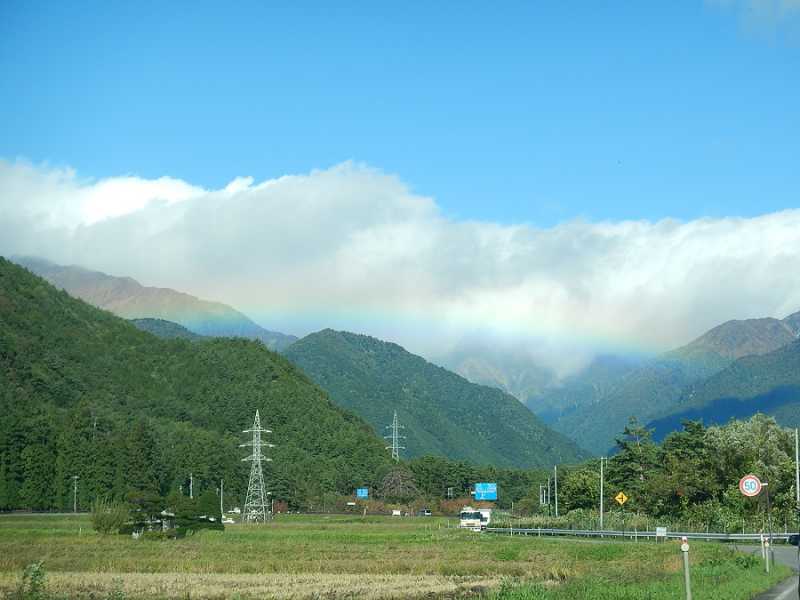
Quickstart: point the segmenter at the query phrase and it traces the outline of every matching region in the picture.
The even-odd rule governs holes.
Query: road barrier
[[[486,532],[499,534],[514,535],[541,536],[597,537],[602,537],[640,539],[651,539],[664,538],[679,539],[683,538],[700,540],[741,541],[750,541],[759,542],[764,534],[758,533],[743,533],[685,532],[675,532],[667,531],[665,535],[657,536],[657,531],[615,530],[588,530],[541,528],[491,528],[485,528]],[[772,536],[774,541],[780,540],[787,541],[790,533],[776,533]]]

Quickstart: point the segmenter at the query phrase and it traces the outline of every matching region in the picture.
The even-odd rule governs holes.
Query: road
[[[796,575],[772,589],[756,597],[755,600],[795,600],[800,597],[798,590],[798,579]],[[797,547],[781,545],[776,545],[774,549],[775,561],[791,567],[796,570],[798,566],[798,552]],[[744,551],[760,555],[761,550],[759,546],[738,546],[738,548]]]

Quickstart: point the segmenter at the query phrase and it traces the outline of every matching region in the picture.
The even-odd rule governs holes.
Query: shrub
[[[45,588],[45,582],[46,576],[42,561],[29,564],[24,569],[21,582],[13,594],[9,596],[14,600],[47,600],[47,594]]]
[[[91,519],[94,529],[100,533],[104,534],[117,533],[122,529],[129,517],[129,512],[125,505],[102,498],[93,501],[91,512]]]

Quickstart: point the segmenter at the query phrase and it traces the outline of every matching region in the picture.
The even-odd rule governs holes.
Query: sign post
[[[757,497],[764,489],[768,524],[768,536],[765,541],[762,534],[763,551],[765,560],[766,573],[770,573],[770,559],[775,557],[770,555],[773,551],[771,547],[773,539],[772,530],[771,509],[768,482],[761,482],[759,478],[753,474],[744,475],[740,480],[739,485],[740,492],[747,497]]]
[[[684,575],[684,579],[686,596],[686,600],[692,600],[691,583],[689,565],[689,546],[687,537],[681,537],[681,550],[683,558]]]

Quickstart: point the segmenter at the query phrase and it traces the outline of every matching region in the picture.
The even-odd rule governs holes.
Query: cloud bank
[[[241,177],[220,190],[207,190],[173,178],[146,180],[133,176],[85,181],[69,170],[0,161],[0,255],[33,255],[138,279],[143,284],[170,287],[234,305],[270,328],[301,334],[327,326],[355,330],[390,339],[431,357],[443,352],[466,336],[525,344],[538,359],[564,373],[592,352],[619,349],[656,351],[676,347],[726,319],[784,315],[800,309],[800,210],[789,210],[753,218],[604,222],[568,222],[551,228],[453,220],[442,213],[433,199],[415,194],[398,178],[361,164],[344,163],[329,169],[260,182]]]

